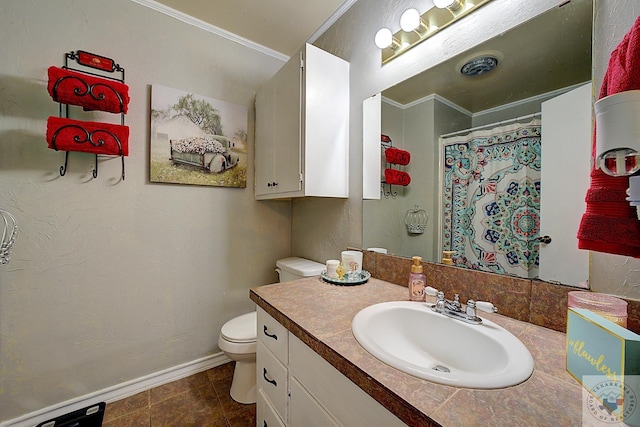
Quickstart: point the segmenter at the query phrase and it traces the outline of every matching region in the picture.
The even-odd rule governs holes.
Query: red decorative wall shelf
[[[410,160],[410,152],[393,147],[393,142],[389,136],[381,134],[381,144],[384,154],[386,165],[384,172],[384,180],[381,181],[381,193],[386,198],[391,197],[396,198],[398,193],[392,189],[392,185],[408,186],[411,181],[410,175],[406,171],[395,168],[392,166],[405,166],[409,164]]]
[[[65,151],[65,163],[60,168],[60,175],[64,176],[67,170],[69,151],[75,151],[95,153],[95,164],[92,177],[97,178],[98,164],[98,155],[120,156],[122,160],[122,181],[125,177],[124,156],[128,155],[129,128],[124,124],[124,117],[128,110],[129,97],[128,87],[124,82],[125,69],[119,66],[113,59],[79,50],[65,54],[64,65],[60,67],[51,66],[48,70],[48,82],[47,89],[53,100],[59,103],[59,117],[49,117],[47,121],[47,132],[46,137],[49,148],[59,151]],[[82,107],[86,111],[99,111],[118,114],[120,118],[120,124],[89,121],[73,120],[69,118],[70,106]]]

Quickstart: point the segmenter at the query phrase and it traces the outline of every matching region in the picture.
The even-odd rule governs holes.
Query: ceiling
[[[313,0],[309,1],[291,0],[183,0],[156,0],[156,2],[234,34],[287,56],[292,56],[338,9],[342,10],[341,6],[347,7],[356,0]]]
[[[384,91],[383,96],[400,104],[406,105],[435,93],[472,113],[482,111],[591,80],[592,0],[572,0],[466,52],[440,64],[404,82]],[[465,77],[458,71],[467,60],[488,53],[498,58],[498,66],[490,72],[473,77]]]
[[[475,113],[591,80],[592,0],[570,0],[540,16],[472,49],[383,92],[384,97],[406,105],[432,94],[438,94],[471,113]],[[214,0],[154,0],[159,4],[229,32],[288,57],[292,56],[305,42],[325,29],[357,0]],[[490,53],[498,58],[498,67],[489,73],[474,77],[461,76],[459,70],[464,61],[483,53]]]

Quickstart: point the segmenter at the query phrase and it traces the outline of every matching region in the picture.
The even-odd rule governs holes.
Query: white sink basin
[[[479,325],[468,324],[432,311],[429,304],[417,302],[401,301],[376,304],[360,311],[353,319],[352,328],[355,338],[369,353],[387,364],[408,374],[434,382],[459,387],[492,389],[506,387],[518,384],[529,378],[533,371],[534,364],[531,354],[521,341],[505,329],[486,319]]]

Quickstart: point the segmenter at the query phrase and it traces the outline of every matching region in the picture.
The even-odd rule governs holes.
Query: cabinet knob
[[[266,185],[269,187],[275,187],[279,184],[276,182],[270,182]]]

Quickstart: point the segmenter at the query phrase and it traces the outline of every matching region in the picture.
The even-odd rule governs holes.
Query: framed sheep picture
[[[247,139],[248,111],[247,107],[154,84],[152,88],[151,100],[150,181],[168,183],[246,188],[247,170]]]

